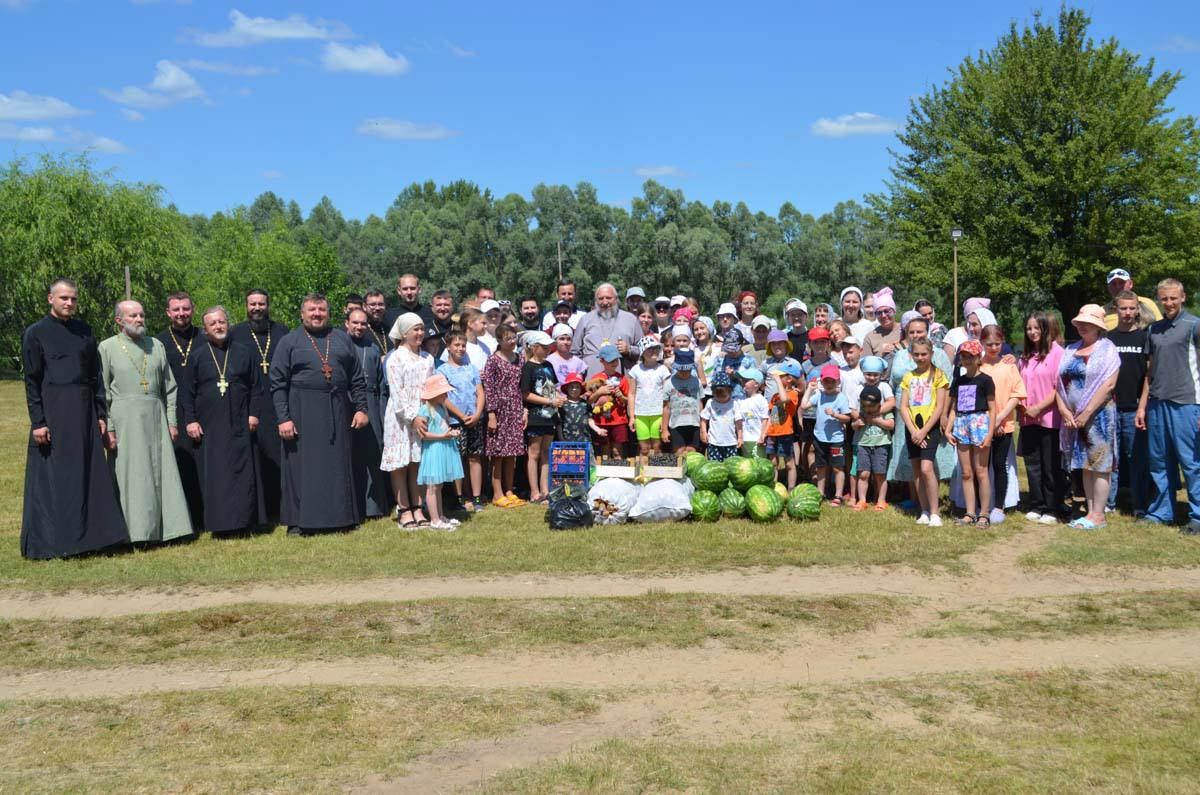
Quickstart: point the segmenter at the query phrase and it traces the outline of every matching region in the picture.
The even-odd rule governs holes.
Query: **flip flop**
[[[1075,529],[1088,530],[1088,531],[1098,529],[1095,524],[1085,517],[1082,517],[1069,523],[1068,526]]]

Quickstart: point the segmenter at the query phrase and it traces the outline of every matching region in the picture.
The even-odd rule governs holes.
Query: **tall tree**
[[[1088,36],[1089,18],[1081,10],[1062,8],[1054,26],[1035,15],[1032,24],[1019,28],[1015,23],[991,51],[963,60],[951,80],[912,102],[887,194],[870,197],[888,239],[873,262],[880,278],[936,286],[946,297],[952,293],[950,228],[958,225],[966,232],[960,247],[960,296],[980,292],[1001,298],[1052,297],[1063,312],[1073,312],[1079,305],[1105,298],[1104,273],[1115,266],[1129,268],[1143,287],[1168,274],[1193,280],[1200,270],[1200,141],[1192,115],[1173,116],[1167,100],[1182,77],[1177,73],[1155,73],[1154,63],[1122,48],[1114,38],[1097,44]]]

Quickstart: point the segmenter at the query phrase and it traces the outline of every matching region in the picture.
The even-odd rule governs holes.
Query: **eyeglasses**
[[[895,316],[895,310],[890,308],[883,308],[875,310],[875,314],[878,316]]]

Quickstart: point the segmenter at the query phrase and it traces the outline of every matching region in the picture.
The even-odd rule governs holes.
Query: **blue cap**
[[[761,384],[764,380],[764,375],[759,369],[752,367],[744,367],[739,369],[737,374],[742,381],[746,381],[753,380]]]
[[[802,378],[802,371],[798,364],[794,361],[787,361],[775,369],[794,378]]]
[[[675,372],[689,371],[695,368],[695,353],[690,350],[680,350],[675,352],[675,356],[672,367]]]
[[[881,374],[887,370],[886,361],[881,357],[872,355],[862,358],[859,363],[861,370],[865,373],[877,373]]]
[[[719,371],[714,374],[709,383],[711,388],[715,389],[721,387],[732,388],[732,385],[726,373]]]
[[[616,361],[621,358],[620,354],[616,346],[611,344],[602,345],[597,354],[597,358],[602,361]]]

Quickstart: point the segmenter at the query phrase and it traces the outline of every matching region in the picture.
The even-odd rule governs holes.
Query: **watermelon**
[[[773,486],[776,480],[776,474],[774,465],[770,459],[762,458],[751,459],[756,483],[767,486]]]
[[[753,443],[747,443],[742,446],[742,451],[745,456],[752,459],[765,457],[764,449],[761,444]]]
[[[692,477],[696,472],[701,467],[708,461],[704,454],[697,452],[692,452],[687,454],[685,461],[685,473],[688,477]]]
[[[724,461],[729,477],[730,486],[743,493],[758,482],[754,463],[752,459],[739,456],[732,456]]]
[[[788,514],[791,518],[813,520],[819,518],[821,498],[819,490],[812,483],[806,483],[798,486],[791,492],[786,504]]]
[[[785,485],[775,481],[773,488],[774,490],[785,503],[789,496],[788,492]]]
[[[703,521],[714,522],[721,517],[721,505],[717,494],[706,490],[696,490],[690,499],[693,518]]]
[[[704,464],[691,479],[695,487],[700,490],[710,491],[716,494],[723,490],[728,485],[728,474],[726,468],[721,462],[709,461]]]
[[[751,519],[760,522],[766,522],[774,519],[783,511],[783,501],[771,487],[759,484],[750,488],[746,495],[747,511]]]
[[[744,496],[734,486],[729,486],[718,495],[721,505],[722,514],[728,518],[738,518],[743,516],[746,511],[746,501]]]

